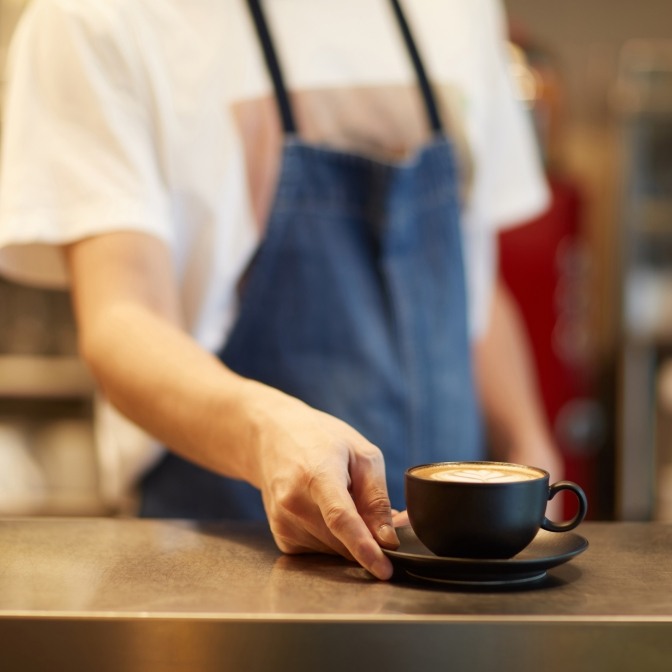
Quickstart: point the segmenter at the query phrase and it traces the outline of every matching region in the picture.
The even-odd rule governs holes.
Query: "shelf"
[[[93,379],[79,358],[71,357],[48,357],[26,356],[0,355],[0,397],[25,398],[62,398],[87,397],[91,395],[94,389]]]

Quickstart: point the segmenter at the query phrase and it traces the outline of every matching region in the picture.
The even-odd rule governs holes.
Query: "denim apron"
[[[484,453],[472,372],[460,227],[459,188],[454,149],[444,135],[434,96],[398,1],[390,0],[415,69],[433,132],[431,141],[404,162],[386,163],[359,155],[308,145],[300,140],[279,64],[259,0],[248,1],[273,83],[285,134],[279,180],[264,239],[250,268],[241,299],[239,316],[220,355],[222,362],[239,374],[266,383],[346,421],[384,452],[389,494],[394,508],[404,509],[403,472],[410,465],[432,461],[483,459]],[[224,478],[168,453],[142,482],[142,514],[147,516],[231,519],[263,519],[265,515],[259,492],[248,484]]]

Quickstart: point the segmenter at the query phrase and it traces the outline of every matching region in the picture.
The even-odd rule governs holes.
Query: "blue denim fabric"
[[[404,508],[403,473],[408,466],[429,461],[484,458],[480,419],[473,382],[459,219],[458,181],[452,145],[439,135],[407,162],[392,164],[309,145],[290,138],[285,145],[280,177],[267,231],[248,276],[237,322],[220,356],[223,362],[238,373],[274,386],[350,423],[384,452],[389,492],[394,508]],[[200,518],[264,518],[260,495],[252,487],[211,474],[169,454],[144,481],[144,514],[154,516],[182,516]]]

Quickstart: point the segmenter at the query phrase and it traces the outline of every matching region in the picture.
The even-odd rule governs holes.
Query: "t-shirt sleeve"
[[[521,223],[542,212],[548,206],[549,194],[529,111],[521,100],[513,78],[506,36],[505,16],[499,0],[482,0],[484,31],[491,37],[484,44],[483,64],[486,82],[484,114],[480,122],[484,123],[484,131],[479,137],[480,146],[477,152],[479,158],[478,177],[474,185],[474,217],[485,225],[498,229]]]
[[[472,133],[475,161],[475,177],[472,191],[464,212],[463,223],[467,287],[469,296],[469,321],[472,337],[479,338],[484,334],[488,324],[494,286],[498,272],[498,232],[505,228],[520,224],[543,212],[548,206],[550,196],[529,112],[521,100],[513,79],[506,38],[505,17],[500,0],[480,0],[479,32],[486,37],[478,66],[482,75],[484,103],[471,123],[476,125]]]
[[[125,25],[114,3],[74,3],[63,0],[34,0],[26,11],[14,35],[8,61],[4,107],[0,188],[0,270],[17,280],[48,286],[67,285],[67,276],[59,245],[100,233],[131,229],[153,235],[171,245],[172,233],[159,161],[153,135],[156,131],[149,118],[151,106],[131,28]]]

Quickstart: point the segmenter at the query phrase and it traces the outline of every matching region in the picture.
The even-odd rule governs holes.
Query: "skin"
[[[552,479],[557,480],[562,474],[561,462],[552,440],[542,406],[536,383],[534,370],[523,324],[517,307],[509,291],[500,283],[495,288],[488,327],[482,339],[477,342],[475,348],[475,374],[481,402],[486,410],[487,425],[494,458],[542,467],[549,471]]]
[[[534,369],[523,323],[514,300],[503,284],[497,283],[492,301],[489,324],[485,334],[476,344],[474,356],[476,381],[486,420],[492,459],[541,467],[550,473],[550,483],[563,479],[563,462],[551,435],[537,388]],[[557,520],[561,517],[560,499],[550,502],[547,508],[547,515]]]
[[[251,483],[261,491],[271,530],[280,550],[289,554],[308,552],[337,553],[360,564],[379,579],[389,579],[393,568],[380,547],[395,548],[399,543],[394,527],[407,521],[405,513],[392,512],[387,494],[382,452],[347,424],[271,387],[238,376],[185,333],[175,272],[168,249],[157,238],[134,232],[118,232],[85,239],[64,247],[71,280],[81,353],[106,396],[122,413],[180,455],[212,471]],[[492,415],[499,437],[500,457],[555,467],[554,452],[540,415],[528,366],[523,376],[506,374],[507,365],[522,364],[510,356],[496,359],[512,345],[525,363],[525,349],[507,297],[497,291],[492,318],[487,334],[477,348],[477,379],[486,404],[486,415]],[[515,409],[506,402],[506,395],[516,395],[526,410]]]

